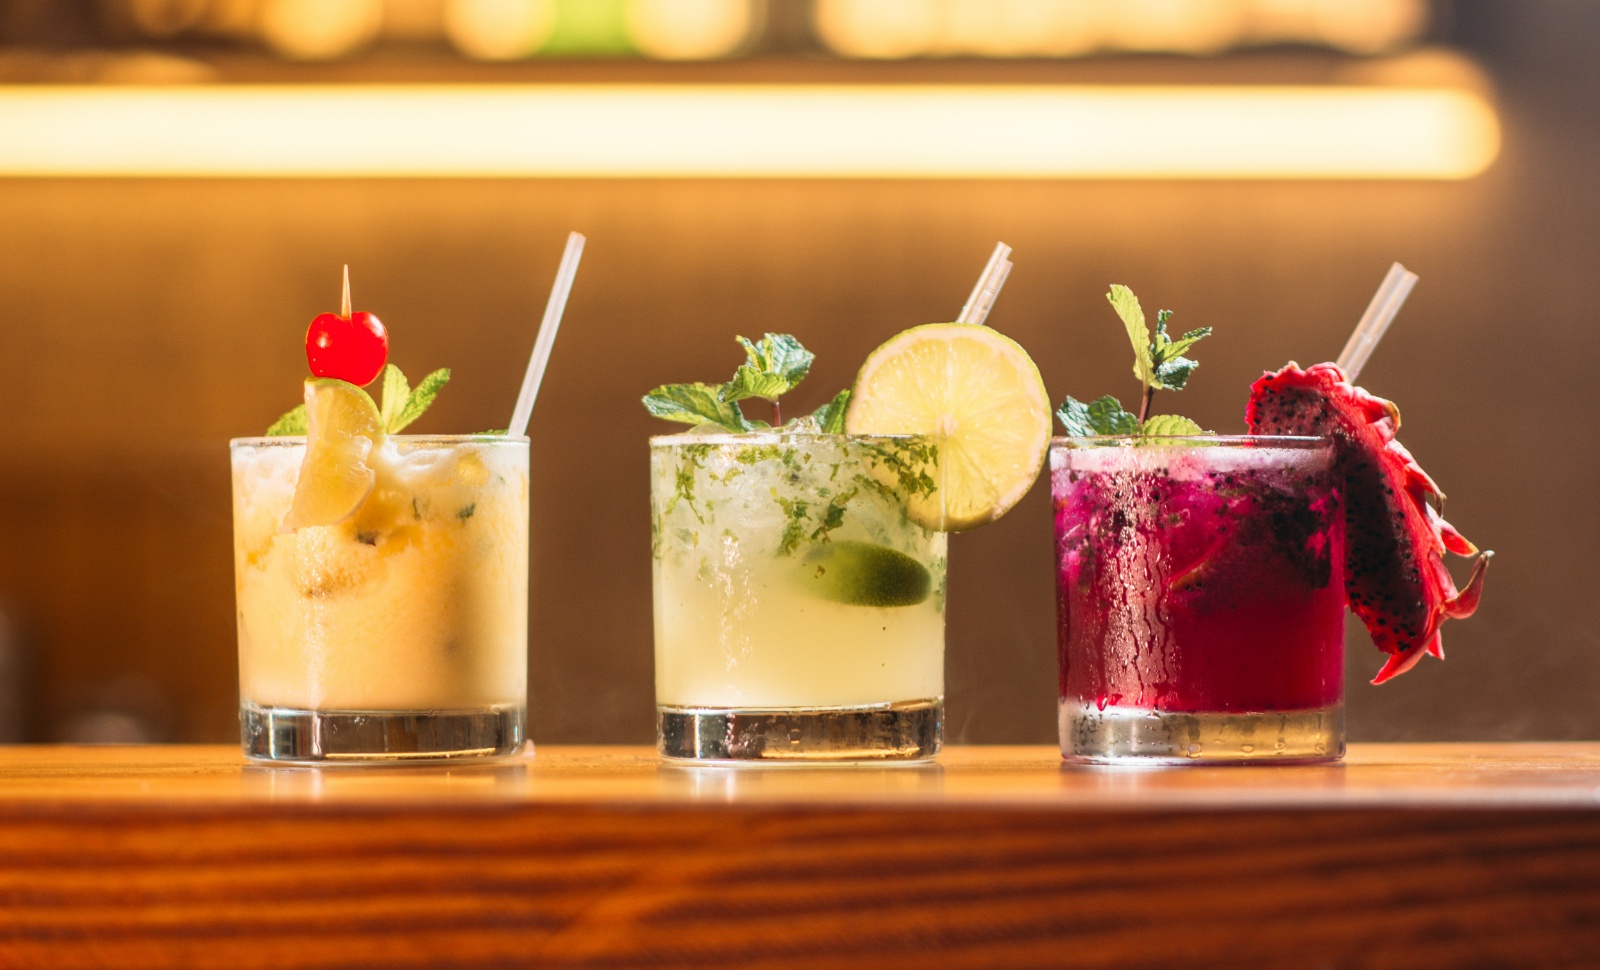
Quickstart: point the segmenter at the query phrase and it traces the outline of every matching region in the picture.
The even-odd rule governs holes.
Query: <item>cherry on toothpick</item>
[[[342,305],[340,314],[324,313],[313,318],[306,335],[306,355],[311,372],[319,378],[335,378],[360,386],[368,385],[381,373],[387,361],[388,339],[384,326],[376,316],[367,312],[352,312],[348,268],[347,264],[344,269]]]

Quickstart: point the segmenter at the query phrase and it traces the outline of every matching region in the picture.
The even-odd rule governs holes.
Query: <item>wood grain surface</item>
[[[953,748],[935,765],[905,768],[691,769],[660,766],[644,748],[551,748],[491,768],[314,770],[249,768],[228,747],[0,748],[0,967],[861,967],[866,966],[1587,967],[1600,965],[1600,745],[1357,745],[1341,767],[1141,770],[1063,769],[1050,748]]]

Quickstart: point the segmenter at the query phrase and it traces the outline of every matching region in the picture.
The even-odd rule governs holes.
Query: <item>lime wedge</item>
[[[1034,483],[1045,460],[1051,433],[1051,411],[1048,396],[1036,365],[1015,341],[983,325],[944,323],[919,326],[900,333],[869,354],[858,374],[845,419],[845,430],[852,434],[912,434],[925,436],[939,448],[935,492],[908,497],[909,516],[925,527],[950,532],[971,529],[994,521],[1020,501]]]
[[[886,547],[859,541],[843,540],[817,545],[808,552],[801,562],[802,583],[811,594],[823,599],[850,605],[885,607],[911,606],[923,602],[929,595],[932,583],[930,573],[920,562],[908,555]]]
[[[380,413],[369,395],[357,386],[335,379],[309,379],[304,383],[308,427],[307,444],[290,510],[283,523],[283,531],[294,531],[306,526],[333,526],[353,516],[374,489],[376,477],[370,458],[374,448],[383,438]]]

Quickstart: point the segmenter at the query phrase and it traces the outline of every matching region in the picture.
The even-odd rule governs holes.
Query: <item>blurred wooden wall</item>
[[[411,375],[450,365],[455,378],[418,431],[464,431],[504,425],[567,229],[591,240],[533,424],[532,735],[538,741],[647,741],[653,725],[645,437],[667,428],[644,415],[637,398],[658,382],[723,379],[741,358],[733,334],[794,331],[819,357],[794,406],[802,409],[847,385],[864,354],[899,328],[953,317],[997,238],[1014,245],[1016,268],[990,322],[1032,351],[1054,396],[1133,395],[1125,339],[1101,296],[1110,281],[1130,284],[1150,307],[1174,308],[1180,327],[1214,326],[1190,389],[1171,404],[1217,430],[1240,430],[1247,384],[1266,367],[1332,358],[1392,259],[1405,261],[1423,280],[1362,382],[1404,407],[1404,441],[1450,493],[1449,516],[1471,538],[1498,551],[1480,616],[1445,628],[1449,656],[1380,689],[1362,683],[1380,664],[1363,635],[1352,635],[1350,713],[1353,738],[1590,737],[1600,735],[1600,637],[1590,616],[1600,470],[1590,343],[1600,298],[1600,200],[1592,169],[1600,151],[1593,77],[1544,69],[1513,38],[1489,63],[1500,76],[1505,152],[1488,175],[1463,183],[452,181],[0,181],[0,353],[6,387],[0,412],[0,599],[32,644],[33,737],[234,738],[236,701],[227,438],[256,433],[297,400],[305,323],[336,304],[339,265],[350,263],[356,303],[389,325],[394,361]],[[959,742],[1049,741],[1054,735],[1055,652],[1048,491],[1043,481],[1008,519],[953,541],[949,605],[949,737]]]

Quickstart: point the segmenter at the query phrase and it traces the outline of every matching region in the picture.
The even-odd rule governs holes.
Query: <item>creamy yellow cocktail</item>
[[[528,528],[528,446],[525,438],[387,436],[373,447],[367,461],[375,474],[371,492],[352,516],[337,524],[286,529],[307,447],[301,438],[237,439],[233,444],[235,552],[241,707],[247,754],[273,760],[420,758],[506,753],[520,745],[524,732],[527,656]]]
[[[373,450],[376,486],[356,514],[340,524],[283,531],[306,446],[295,438],[242,439],[233,446],[235,546],[241,700],[256,707],[324,711],[400,711],[459,710],[522,705],[526,696],[528,455],[526,440],[395,436]]]

